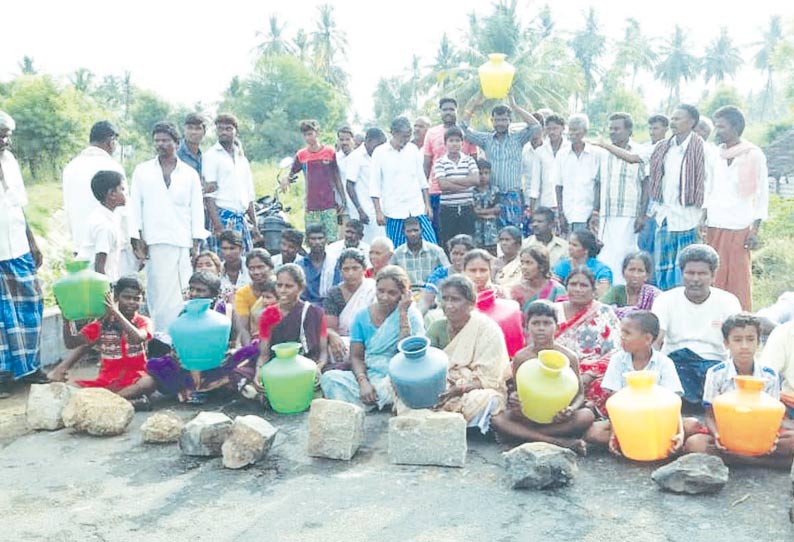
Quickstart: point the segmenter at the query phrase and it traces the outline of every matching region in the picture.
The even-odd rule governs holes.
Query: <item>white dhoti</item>
[[[626,283],[622,273],[622,266],[624,258],[629,254],[638,251],[637,235],[634,231],[636,217],[603,217],[600,223],[600,238],[603,243],[603,247],[597,259],[609,266],[613,275],[613,285],[621,285]]]
[[[177,317],[184,307],[183,291],[189,287],[189,279],[192,273],[192,267],[189,248],[163,244],[149,245],[149,259],[146,263],[147,301],[150,315],[156,332],[167,332],[170,325]]]
[[[385,226],[378,225],[373,213],[372,215],[369,215],[370,223],[364,225],[364,231],[362,239],[363,242],[371,245],[374,239],[378,237],[386,237],[386,231]]]

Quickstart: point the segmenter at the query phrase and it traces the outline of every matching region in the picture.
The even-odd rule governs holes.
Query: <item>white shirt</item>
[[[661,293],[655,300],[651,311],[659,317],[661,329],[664,333],[664,342],[662,352],[666,354],[686,347],[708,361],[724,361],[726,354],[721,328],[723,322],[730,316],[741,312],[741,304],[735,295],[711,286],[709,297],[701,304],[694,304],[686,298],[683,286]]]
[[[767,164],[765,155],[760,149],[756,148],[746,153],[738,156],[729,165],[727,160],[718,155],[712,164],[713,178],[703,206],[708,209],[707,218],[707,225],[711,227],[732,230],[740,230],[749,227],[756,220],[766,220],[768,216],[769,192]],[[746,163],[752,159],[757,160],[759,165],[755,193],[748,197],[739,195],[739,172]]]
[[[716,397],[736,389],[735,379],[738,375],[734,362],[729,356],[727,361],[720,363],[709,368],[705,376],[702,401],[704,406],[711,406]],[[780,395],[780,381],[777,372],[772,368],[764,365],[756,359],[753,365],[753,377],[761,379],[764,383],[763,391],[777,400]]]
[[[140,238],[139,230],[146,244],[166,244],[190,249],[193,239],[205,239],[208,233],[204,228],[204,212],[202,191],[198,172],[177,158],[177,164],[172,173],[170,186],[166,187],[158,157],[138,165],[133,172],[131,194],[128,204],[129,210],[131,237]]]
[[[599,174],[600,164],[604,154],[603,150],[586,143],[579,157],[573,150],[571,143],[566,142],[565,145],[569,147],[565,154],[556,162],[553,175],[554,185],[563,187],[563,208],[566,219],[570,222],[587,222],[590,218],[594,209],[595,191],[595,183]]]
[[[346,154],[341,150],[336,151],[336,160],[339,172],[339,176],[346,194],[346,188],[347,170],[350,166],[352,156],[356,149]],[[354,216],[351,214],[356,212],[355,206],[352,203],[349,198],[346,197],[346,213],[350,216]],[[335,192],[335,198],[337,203],[341,203],[341,199],[339,194]]]
[[[284,265],[283,260],[283,254],[272,255],[271,259],[274,265],[274,271],[278,272],[277,271]],[[300,265],[304,257],[300,255],[296,255],[295,259],[292,263],[297,264],[295,265]]]
[[[662,202],[656,206],[656,222],[660,225],[666,219],[668,232],[678,232],[690,230],[698,226],[702,213],[701,207],[683,206],[681,202],[681,170],[684,156],[693,135],[692,131],[681,144],[677,144],[677,139],[673,137],[668,151],[664,159],[664,173],[662,181]],[[705,167],[707,178],[706,183],[708,183],[708,162]],[[704,160],[708,160],[708,155],[704,150]]]
[[[8,191],[4,189],[0,182],[0,261],[11,260],[27,254],[30,250],[26,232],[26,220],[22,209],[29,203],[20,168],[16,159],[9,150],[0,152],[0,161]]]
[[[101,203],[95,198],[91,189],[91,180],[98,171],[115,171],[121,174],[126,179],[124,168],[104,150],[92,145],[83,150],[65,166],[62,174],[64,206],[72,238],[74,250],[78,252],[89,243],[87,218],[96,210],[102,207]],[[123,207],[114,211],[123,215],[126,211]],[[126,220],[122,217],[122,223]]]
[[[555,158],[549,139],[544,139],[539,147],[533,149],[531,141],[524,146],[523,157],[524,186],[527,187],[525,195],[527,199],[537,199],[537,205],[554,209],[557,205],[555,186],[552,176],[557,157],[562,157],[565,153],[561,152],[567,145],[563,142]]]
[[[215,192],[207,193],[204,197],[215,199],[216,207],[239,213],[245,213],[251,203],[255,198],[254,186],[249,162],[236,145],[232,146],[235,154],[234,159],[219,142],[202,154],[202,173],[206,183],[217,182],[218,188]]]
[[[348,155],[345,166],[345,174],[344,183],[346,187],[347,180],[354,184],[354,189],[359,203],[362,209],[367,215],[371,222],[375,220],[375,211],[373,203],[370,196],[370,192],[369,188],[372,157],[367,151],[365,145],[362,144]],[[352,198],[347,198],[349,213],[351,218],[361,219],[358,211],[353,203]]]
[[[105,268],[104,273],[112,283],[117,281],[120,276],[120,266],[121,252],[125,242],[120,216],[116,213],[101,205],[93,211],[87,221],[87,242],[78,252],[78,259],[88,260],[93,270],[96,255],[100,253],[106,254]]]
[[[794,321],[790,321],[775,328],[769,336],[765,346],[761,354],[760,364],[772,368],[780,374],[783,378],[782,388],[788,394],[794,394]]]
[[[618,350],[611,357],[607,368],[602,380],[602,388],[611,391],[616,392],[628,385],[626,375],[635,370],[631,354],[622,350]],[[657,372],[657,384],[683,396],[684,391],[679,379],[674,362],[667,356],[656,350],[652,350],[649,362],[643,370]]]
[[[794,291],[788,291],[782,293],[774,304],[763,308],[756,313],[756,316],[760,318],[763,317],[768,319],[777,324],[782,324],[794,320]]]
[[[428,183],[424,173],[422,154],[414,143],[408,143],[399,151],[392,146],[390,141],[377,147],[373,152],[372,156],[370,182],[370,198],[379,198],[382,212],[387,217],[394,219],[403,219],[409,216],[418,216],[425,213],[425,206],[422,191],[428,189]]]

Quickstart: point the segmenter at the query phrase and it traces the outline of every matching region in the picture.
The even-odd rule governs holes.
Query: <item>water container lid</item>
[[[90,266],[90,261],[86,260],[75,260],[66,262],[65,266],[68,272],[73,273],[86,269]]]

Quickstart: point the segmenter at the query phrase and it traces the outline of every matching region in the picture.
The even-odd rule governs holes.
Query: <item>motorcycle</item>
[[[292,208],[283,206],[279,199],[278,193],[280,184],[292,163],[292,158],[286,156],[278,164],[279,170],[277,174],[277,188],[272,196],[266,195],[257,199],[254,205],[258,230],[263,238],[264,247],[271,255],[280,254],[281,231],[292,226],[288,223],[288,214]]]

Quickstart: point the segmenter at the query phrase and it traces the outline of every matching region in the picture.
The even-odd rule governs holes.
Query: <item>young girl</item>
[[[474,238],[476,246],[486,250],[496,257],[496,248],[498,240],[498,218],[502,210],[498,202],[498,190],[490,185],[491,164],[487,161],[482,159],[477,161],[480,182],[473,190],[474,201],[475,205],[474,211],[477,218],[475,222]]]

